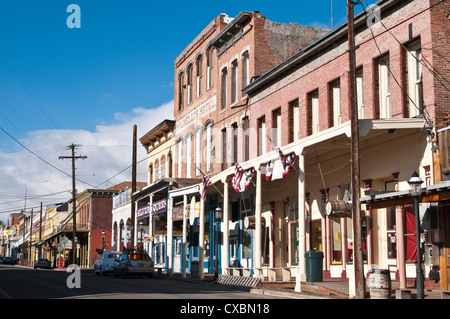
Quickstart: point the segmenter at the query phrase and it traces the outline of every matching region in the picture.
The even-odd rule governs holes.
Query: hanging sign
[[[150,205],[148,205],[143,207],[142,207],[137,210],[137,220],[143,219],[144,218],[149,217],[150,209]]]
[[[159,215],[166,212],[167,210],[167,201],[166,199],[162,199],[162,200],[157,201],[152,204],[152,214],[155,215]]]

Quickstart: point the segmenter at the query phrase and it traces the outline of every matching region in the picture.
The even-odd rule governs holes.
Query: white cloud
[[[132,164],[132,157],[133,125],[137,126],[138,151],[137,160],[145,159],[147,153],[139,142],[139,138],[165,119],[173,119],[173,100],[156,108],[148,109],[140,107],[132,109],[129,113],[115,113],[115,121],[109,125],[102,124],[97,126],[95,131],[79,130],[48,130],[30,131],[21,143],[34,152],[36,156],[23,149],[18,153],[12,154],[0,154],[0,164],[2,168],[0,172],[0,220],[5,222],[8,215],[5,211],[16,209],[21,210],[25,205],[25,191],[27,195],[26,208],[39,207],[41,200],[45,205],[59,202],[63,202],[69,199],[72,186],[71,171],[72,166],[70,159],[59,160],[59,156],[70,156],[72,152],[66,148],[72,143],[82,145],[76,151],[76,155],[87,155],[86,159],[76,161],[76,177],[87,184],[77,181],[77,188],[79,192],[97,185],[106,181]],[[131,181],[131,167],[106,183],[102,184],[99,188],[107,188],[126,180]],[[146,181],[146,170],[147,164],[145,160],[138,167],[138,181]],[[37,195],[56,194],[53,196],[31,198]],[[51,165],[67,173],[66,175],[51,166]],[[68,192],[60,194],[63,190]]]

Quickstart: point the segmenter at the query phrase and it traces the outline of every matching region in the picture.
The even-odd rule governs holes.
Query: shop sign
[[[162,200],[157,201],[152,204],[152,214],[154,215],[158,215],[166,212],[167,210],[167,201],[166,199],[162,199]]]
[[[178,206],[173,207],[172,212],[172,216],[173,221],[176,221],[183,220],[184,205],[180,205]]]
[[[139,220],[148,217],[150,213],[150,205],[149,205],[142,207],[137,210],[137,220]]]

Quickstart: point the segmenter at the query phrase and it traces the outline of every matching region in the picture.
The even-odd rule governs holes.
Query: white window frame
[[[364,119],[364,102],[363,95],[364,97],[363,90],[363,70],[361,69],[356,71],[356,101],[358,112],[358,119]]]
[[[318,91],[315,92],[311,94],[311,107],[312,113],[311,130],[312,134],[316,134],[320,131],[319,122],[320,124],[319,117],[319,102]]]
[[[380,119],[388,119],[392,117],[391,98],[390,72],[389,70],[390,66],[389,57],[388,55],[383,57],[378,60],[378,67],[379,101]]]
[[[333,110],[333,126],[336,126],[342,123],[342,116],[340,86],[340,80],[336,80],[331,83],[330,88],[332,92],[331,93],[331,99]]]
[[[202,88],[203,66],[203,56],[201,55],[197,58],[196,63],[197,77],[196,79],[197,97],[201,96],[202,92]]]
[[[419,115],[423,112],[423,100],[422,67],[422,63],[421,65],[422,57],[420,41],[417,41],[408,46],[407,55],[408,82],[409,110],[409,117],[413,117]]]
[[[206,169],[209,173],[213,168],[213,157],[212,155],[213,151],[212,132],[213,128],[212,123],[208,123],[206,127]]]

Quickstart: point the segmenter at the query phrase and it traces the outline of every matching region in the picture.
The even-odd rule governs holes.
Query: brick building
[[[248,264],[240,263],[256,276],[272,279],[286,279],[296,277],[298,290],[306,275],[304,253],[315,248],[324,252],[324,278],[346,279],[353,277],[353,236],[351,219],[344,216],[327,215],[325,204],[332,199],[349,200],[351,188],[350,117],[347,25],[343,24],[269,70],[243,89],[249,100],[245,107],[249,115],[249,159],[239,162],[244,170],[255,169],[254,182],[241,195],[243,200],[238,200],[226,191],[235,173],[233,168],[226,168],[211,178],[212,182],[223,186],[224,208],[232,216],[248,198],[249,215],[254,215],[255,225],[248,237],[251,244]],[[449,111],[447,78],[448,64],[439,62],[449,47],[448,39],[442,36],[448,32],[448,3],[432,1],[386,1],[376,3],[381,13],[381,21],[377,23],[370,22],[370,15],[363,12],[355,17],[356,67],[356,96],[359,120],[361,193],[371,195],[409,190],[408,181],[414,171],[419,173],[426,187],[432,188],[444,179],[439,167],[440,160],[436,136],[448,123],[447,115]],[[415,228],[410,196],[407,202],[398,203],[390,201],[376,205],[365,199],[363,207],[363,256],[366,275],[373,267],[389,269],[392,279],[399,280],[402,287],[414,280],[417,251],[411,235]],[[280,148],[285,155],[295,154],[297,159],[289,174],[282,179],[275,180],[268,176],[267,163],[275,164],[278,157],[268,137]],[[435,225],[426,230],[422,236],[424,243],[448,246],[448,235]],[[445,203],[440,203],[440,217],[445,225],[449,218]],[[448,262],[444,255],[441,259],[441,275],[448,276]],[[233,245],[222,245],[222,255],[227,256]],[[425,267],[426,275],[437,269],[434,264]],[[435,288],[435,281],[427,279],[426,284]],[[223,267],[230,267],[226,260],[222,259]],[[447,280],[440,283],[447,289]]]
[[[176,143],[175,178],[200,178],[204,174],[211,177],[229,168],[235,163],[249,160],[250,141],[247,135],[251,116],[247,96],[241,91],[255,79],[320,37],[329,30],[302,26],[295,24],[284,24],[271,21],[258,12],[243,12],[232,19],[223,14],[215,18],[190,44],[175,61],[175,107],[174,112],[176,123],[175,139]],[[191,209],[194,237],[200,236],[199,242],[189,248],[185,247],[184,252],[189,255],[190,260],[198,260],[200,264],[200,274],[204,271],[212,272],[214,267],[213,257],[221,254],[215,252],[211,244],[214,243],[214,209],[224,204],[222,199],[213,191],[206,204],[200,203],[200,211]],[[184,207],[194,198],[201,202],[199,188],[191,188],[188,194],[181,189],[174,192],[172,198],[174,202],[184,202]],[[236,229],[234,238],[235,255],[231,256],[235,265],[243,263],[248,267],[249,256],[240,257],[237,248],[243,244],[238,234],[242,229],[242,225]],[[245,215],[236,208],[233,222],[235,227]]]

